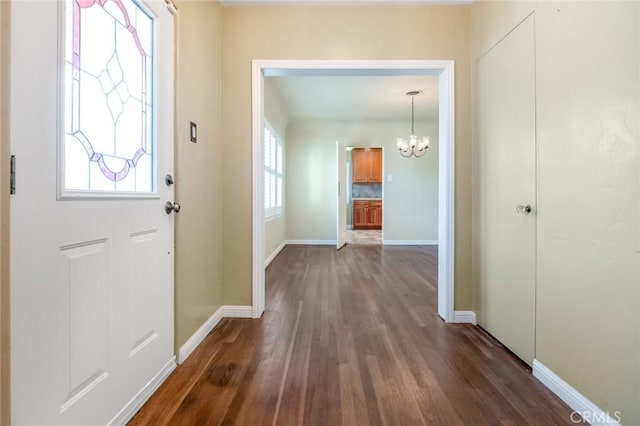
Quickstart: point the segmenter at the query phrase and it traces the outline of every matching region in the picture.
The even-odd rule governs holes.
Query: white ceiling
[[[411,120],[411,98],[404,93],[413,90],[422,90],[423,94],[415,97],[415,117],[416,121],[436,118],[438,113],[438,78],[434,76],[300,76],[266,77],[266,84],[271,85],[286,107],[290,121],[305,120],[336,120],[345,121],[376,120],[380,121]]]

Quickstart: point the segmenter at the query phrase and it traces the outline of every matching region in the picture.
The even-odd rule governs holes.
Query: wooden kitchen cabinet
[[[368,177],[369,179],[369,183],[382,183],[382,148],[374,148],[369,151],[369,173]]]
[[[365,149],[355,148],[352,151],[352,164],[353,168],[352,173],[354,183],[368,183],[369,167],[368,153]]]
[[[353,166],[352,173],[354,183],[382,183],[382,148],[354,148],[352,151],[352,162]]]
[[[370,201],[368,208],[368,225],[377,227],[381,228],[382,224],[382,201]]]
[[[354,200],[353,213],[353,229],[381,229],[382,225],[382,201],[373,200]]]
[[[373,207],[369,207],[367,210],[367,225],[370,226],[377,226],[379,213],[378,209]]]
[[[367,226],[367,209],[369,205],[369,201],[353,201],[353,225],[354,229],[358,229],[358,227]]]

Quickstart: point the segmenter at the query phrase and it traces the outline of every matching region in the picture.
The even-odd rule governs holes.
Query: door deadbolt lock
[[[168,215],[172,213],[179,213],[181,208],[180,204],[171,202],[172,201],[167,201],[165,204],[165,211]]]
[[[167,174],[165,177],[164,181],[167,186],[170,186],[174,184],[174,180],[171,174]]]
[[[532,212],[532,208],[531,205],[527,204],[528,205],[518,205],[516,208],[516,212],[520,214],[524,214],[527,215],[531,213]]]

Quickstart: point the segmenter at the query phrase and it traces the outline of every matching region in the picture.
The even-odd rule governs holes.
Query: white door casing
[[[346,243],[346,218],[347,214],[346,187],[346,147],[337,140],[336,145],[337,173],[337,249],[342,248]]]
[[[478,142],[476,147],[479,158],[478,188],[479,192],[478,215],[479,257],[478,262],[480,286],[478,320],[481,325],[529,365],[533,362],[535,343],[535,313],[536,157],[535,124],[535,71],[534,18],[530,16],[478,61]],[[518,205],[530,205],[533,210],[529,213],[517,209]]]
[[[393,76],[398,75],[437,75],[439,84],[439,151],[438,254],[438,314],[447,322],[454,322],[455,268],[455,88],[455,68],[453,60],[252,60],[252,67],[252,261],[252,317],[259,318],[265,310],[264,229],[262,160],[263,154],[261,125],[264,114],[264,76],[306,75],[311,76],[346,75],[354,76],[375,75]]]
[[[155,89],[156,193],[124,197],[96,194],[57,197],[58,157],[57,147],[64,132],[64,78],[63,69],[64,41],[65,2],[49,1],[14,2],[11,7],[10,114],[10,134],[11,154],[16,156],[16,192],[11,198],[10,288],[11,292],[11,407],[12,425],[35,424],[93,425],[125,422],[175,365],[173,353],[173,216],[165,214],[164,203],[173,199],[173,187],[165,185],[162,178],[173,171],[173,18],[164,1],[153,0],[142,4],[155,18]]]

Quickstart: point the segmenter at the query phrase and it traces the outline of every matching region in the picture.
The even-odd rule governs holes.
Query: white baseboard
[[[477,323],[476,317],[476,313],[472,311],[454,311],[454,313],[453,318],[451,322],[454,323],[470,323],[474,325],[478,324]]]
[[[619,412],[612,413],[604,411],[536,359],[533,360],[533,375],[571,408],[575,412],[576,419],[569,419],[572,421],[577,420],[577,413],[587,422],[593,426],[604,425],[620,425],[620,419]]]
[[[219,322],[223,318],[222,313],[222,305],[211,316],[183,345],[180,348],[178,356],[178,364],[182,364],[193,351],[204,339]]]
[[[222,311],[222,318],[252,318],[252,306],[240,305],[222,305],[219,310]]]
[[[211,316],[180,348],[178,356],[178,364],[182,364],[195,349],[223,318],[252,318],[252,306],[226,305],[221,305]]]
[[[385,245],[405,245],[409,246],[418,245],[438,245],[438,240],[383,240],[382,244]]]
[[[269,265],[282,250],[286,245],[286,241],[283,241],[273,252],[265,261],[265,267],[266,269]]]
[[[174,355],[162,368],[150,382],[134,396],[134,398],[107,424],[112,425],[123,425],[127,424],[144,404],[160,386],[176,367],[176,359]]]
[[[337,244],[336,240],[286,240],[286,244],[289,245],[335,245]]]

